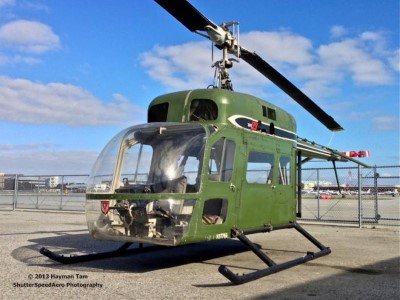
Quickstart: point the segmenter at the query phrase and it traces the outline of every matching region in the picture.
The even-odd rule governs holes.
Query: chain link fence
[[[400,226],[399,206],[400,200],[400,166],[381,166],[372,168],[352,167],[346,167],[334,168],[302,168],[302,215],[301,220],[310,221],[356,224],[360,226],[364,224],[394,226]],[[86,181],[90,175],[62,175],[40,176],[4,175],[0,178],[0,209],[22,209],[59,210],[68,211],[85,211],[85,199]]]
[[[90,175],[60,175],[38,176],[6,175],[0,176],[0,209],[29,209],[52,210],[79,211],[84,211],[85,207],[85,203],[86,181]]]
[[[355,223],[362,227],[363,224],[378,225],[400,226],[399,206],[400,200],[400,166],[377,166],[372,168],[352,167],[335,168],[304,168],[302,174],[302,220],[326,222],[349,223]]]

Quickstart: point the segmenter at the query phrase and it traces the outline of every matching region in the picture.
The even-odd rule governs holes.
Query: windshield
[[[89,182],[88,192],[144,193],[194,193],[199,191],[202,161],[206,136],[205,128],[198,124],[177,124],[151,123],[132,127],[118,134],[106,147],[97,160]]]

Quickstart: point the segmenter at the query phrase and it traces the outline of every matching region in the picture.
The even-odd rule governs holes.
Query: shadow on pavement
[[[66,232],[62,231],[54,232],[57,236],[28,240],[34,244],[17,248],[12,251],[12,257],[17,260],[32,266],[44,266],[52,268],[67,270],[74,270],[98,272],[130,272],[139,273],[146,272],[188,264],[202,262],[226,256],[237,254],[248,250],[242,243],[236,240],[221,240],[175,247],[166,247],[154,252],[136,254],[131,256],[116,257],[93,261],[74,264],[64,265],[49,259],[38,252],[40,248],[45,247],[54,252],[67,256],[102,252],[115,250],[120,247],[123,243],[106,241],[97,241],[92,239],[87,233],[81,234],[69,234],[70,231]],[[132,245],[131,248],[136,247],[136,245]]]

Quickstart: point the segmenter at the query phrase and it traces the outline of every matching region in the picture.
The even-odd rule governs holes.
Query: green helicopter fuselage
[[[297,146],[296,123],[293,117],[279,107],[253,96],[221,89],[200,89],[167,94],[156,98],[150,103],[148,111],[148,123],[127,128],[114,137],[99,156],[88,183],[86,207],[87,221],[91,235],[98,239],[159,244],[172,246],[216,239],[230,238],[232,227],[249,232],[267,231],[293,223],[296,219],[296,172]]]

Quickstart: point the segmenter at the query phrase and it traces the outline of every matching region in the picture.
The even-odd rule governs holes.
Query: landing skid
[[[128,255],[132,255],[141,253],[145,253],[158,250],[165,249],[165,246],[154,246],[144,247],[140,243],[138,248],[127,249],[133,244],[131,243],[124,243],[121,247],[113,251],[112,251],[82,255],[72,256],[68,256],[60,255],[51,251],[44,247],[40,249],[40,253],[49,258],[57,262],[64,264],[70,264],[90,261],[108,258],[125,256]]]
[[[218,270],[223,275],[233,283],[236,284],[241,284],[255,280],[284,270],[309,261],[326,255],[331,254],[331,249],[323,245],[306,231],[297,223],[293,223],[293,226],[288,228],[294,228],[316,246],[321,251],[315,252],[307,252],[305,256],[283,263],[277,264],[258,248],[253,242],[249,240],[243,232],[237,229],[232,230],[234,238],[236,237],[259,257],[264,262],[268,265],[268,267],[251,273],[241,275],[235,274],[225,266],[221,265]]]
[[[323,245],[306,231],[297,223],[294,223],[289,226],[284,228],[294,228],[316,246],[321,251],[315,252],[307,252],[305,256],[283,263],[277,264],[263,252],[259,248],[258,246],[248,239],[244,233],[238,229],[232,229],[233,236],[236,237],[260,258],[264,262],[268,265],[268,267],[251,273],[241,275],[235,274],[228,268],[222,264],[218,270],[223,275],[233,283],[236,284],[243,284],[270,275],[323,256],[330,254],[331,252],[330,248]],[[57,262],[64,264],[70,264],[102,259],[150,252],[167,248],[164,246],[152,246],[144,247],[140,243],[138,248],[128,249],[133,243],[125,243],[119,248],[113,251],[66,257],[53,252],[44,247],[40,249],[40,253],[49,258]]]

